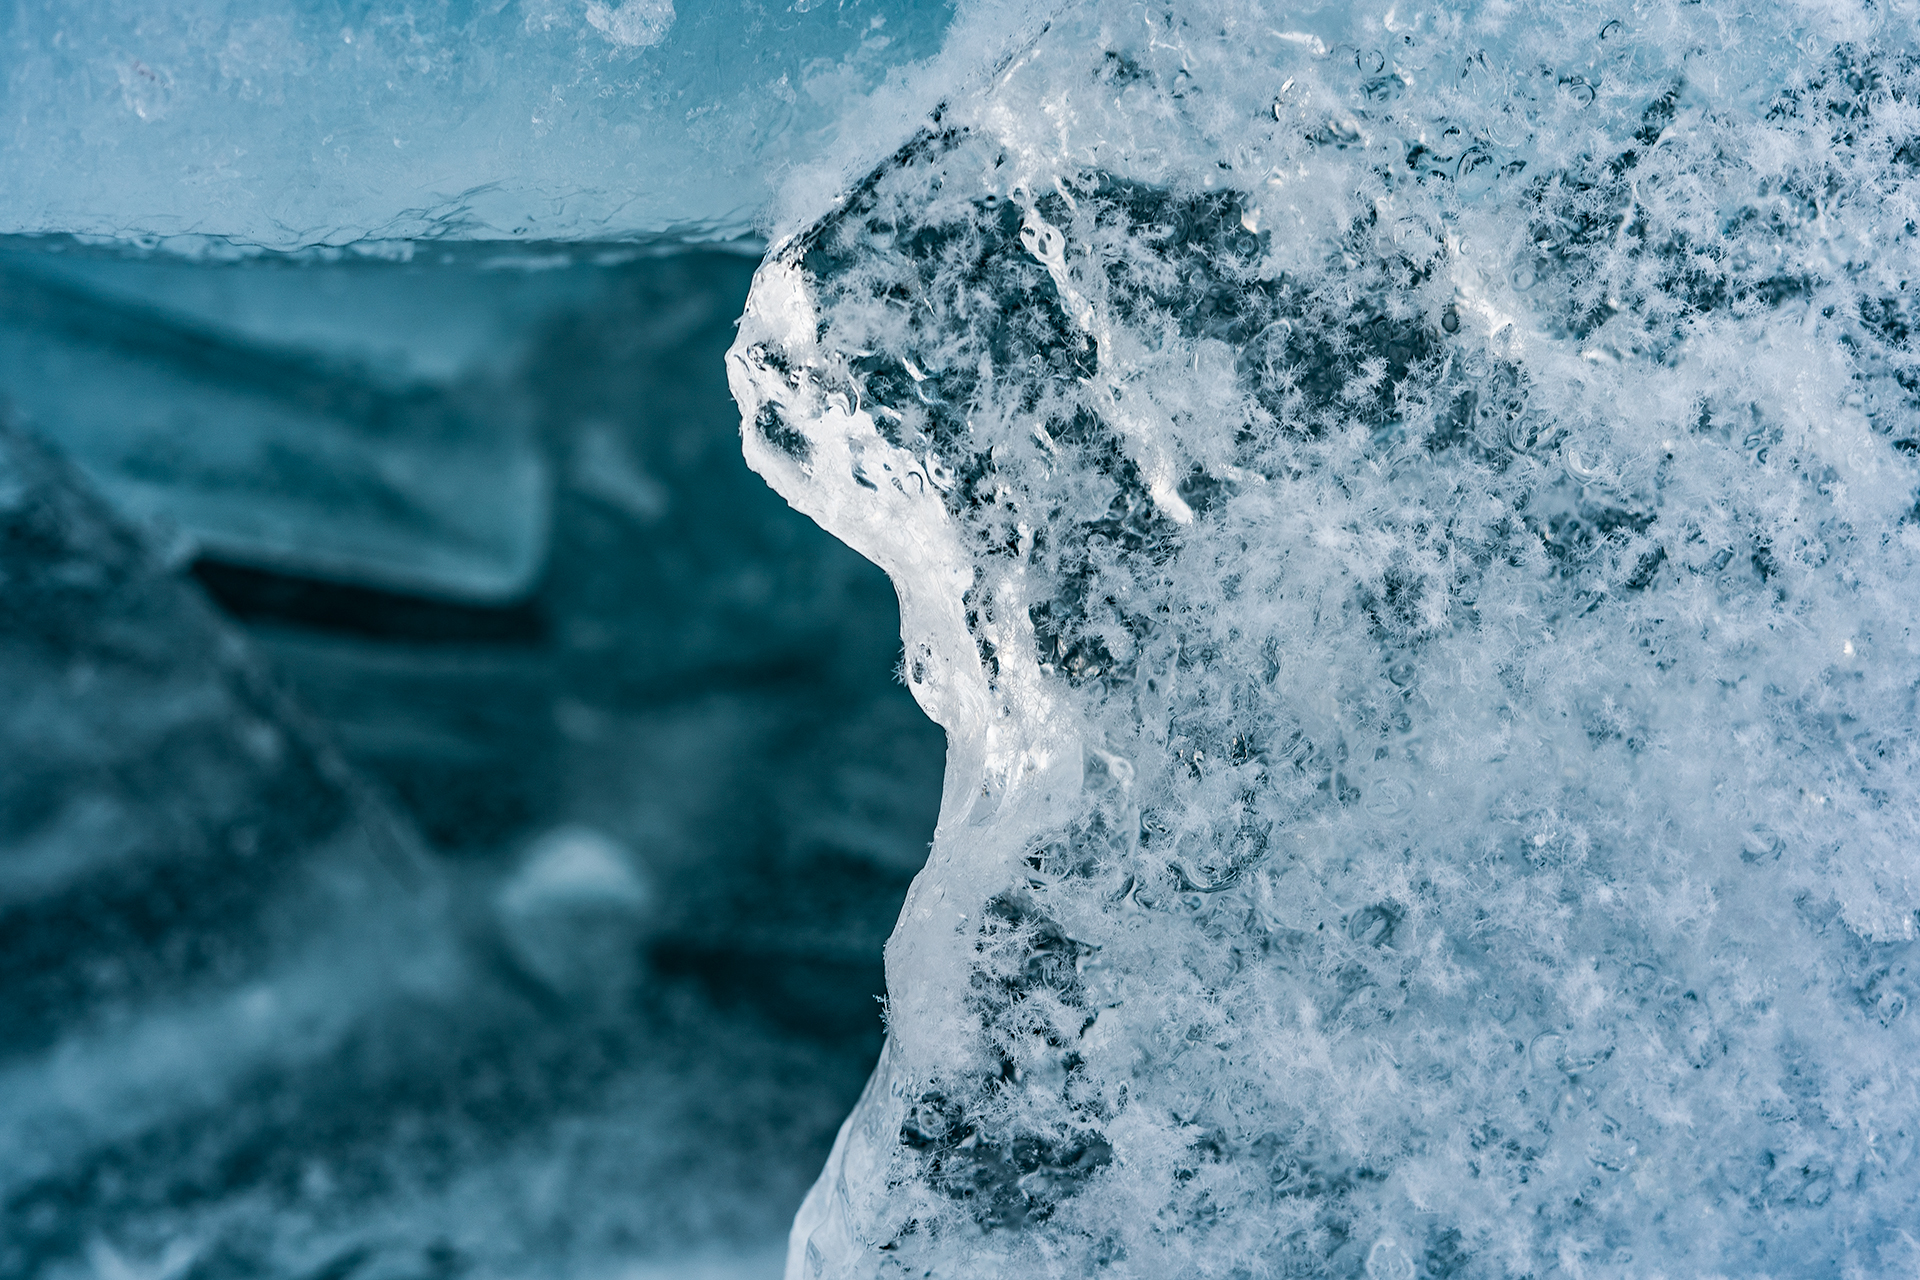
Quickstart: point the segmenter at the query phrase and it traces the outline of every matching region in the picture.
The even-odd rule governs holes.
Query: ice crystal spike
[[[1914,995],[1920,898],[1916,467],[1920,428],[1913,291],[1919,73],[1910,11],[1835,6],[1762,31],[1723,4],[1418,10],[1367,3],[1308,15],[1206,0],[1174,8],[1079,5],[767,257],[729,363],[749,462],[795,505],[890,572],[900,593],[908,682],[951,743],[938,836],[888,946],[890,1045],[794,1228],[788,1277],[1871,1275],[1914,1266],[1920,1170]]]

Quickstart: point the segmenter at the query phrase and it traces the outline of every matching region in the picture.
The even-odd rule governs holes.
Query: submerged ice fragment
[[[230,563],[477,603],[513,599],[530,589],[546,558],[550,480],[516,373],[545,319],[605,287],[593,268],[499,271],[480,256],[415,263],[208,264],[85,250],[68,242],[0,241],[0,381],[12,406],[38,433],[58,443],[124,515]]]
[[[191,1133],[167,1168],[176,1207],[208,1182],[194,1155],[233,1148],[234,1111],[261,1077],[336,1052],[371,1004],[390,1002],[395,984],[429,987],[445,976],[446,940],[428,933],[435,882],[411,838],[268,679],[251,649],[179,578],[167,572],[62,461],[0,424],[0,578],[7,594],[0,631],[0,1047],[0,1273],[47,1275],[134,1208],[152,1186],[128,1186],[132,1150],[167,1151],[175,1133]]]
[[[524,851],[519,869],[496,891],[495,911],[512,957],[528,974],[557,994],[578,1000],[619,996],[634,981],[641,956],[640,941],[653,910],[654,892],[636,856],[612,838],[591,828],[570,824],[543,833]]]

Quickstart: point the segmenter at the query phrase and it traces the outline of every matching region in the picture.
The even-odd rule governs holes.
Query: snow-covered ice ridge
[[[774,244],[730,360],[749,461],[793,503],[892,573],[902,600],[906,680],[951,742],[937,839],[888,947],[890,1047],[795,1227],[788,1276],[1887,1276],[1920,1267],[1919,991],[1920,547],[1914,218],[1920,217],[1920,71],[1913,4],[1786,6],[1763,17],[1728,3],[1270,7],[1202,0],[1069,6],[804,230]]]

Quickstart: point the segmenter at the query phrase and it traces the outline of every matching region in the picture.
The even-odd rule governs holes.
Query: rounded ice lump
[[[908,683],[951,740],[937,841],[888,946],[890,1046],[795,1227],[788,1276],[1337,1276],[1888,1275],[1920,1262],[1916,1019],[1920,689],[1920,386],[1912,280],[1920,202],[1920,67],[1911,5],[1798,8],[1763,26],[1729,4],[1296,10],[1204,1],[1074,6],[964,93],[763,265],[730,364],[749,461],[794,504],[891,572],[901,595]]]

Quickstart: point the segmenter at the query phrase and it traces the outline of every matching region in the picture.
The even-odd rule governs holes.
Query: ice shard
[[[0,381],[16,414],[66,452],[122,514],[190,553],[306,576],[487,603],[523,596],[546,563],[551,482],[517,378],[525,353],[554,315],[606,288],[606,272],[585,264],[551,263],[540,272],[490,269],[498,249],[463,256],[445,251],[418,262],[202,262],[85,248],[68,241],[0,238]]]
[[[1916,1266],[1920,932],[1920,628],[1920,390],[1913,336],[1920,65],[1910,5],[1801,7],[1772,25],[1708,3],[1465,7],[1084,4],[944,100],[916,134],[762,265],[729,365],[749,462],[794,504],[889,571],[900,594],[909,687],[950,738],[938,836],[888,946],[889,1047],[793,1230],[788,1277],[1882,1275]]]
[[[192,1256],[200,1242],[178,1222],[188,1202],[235,1165],[233,1131],[259,1123],[259,1080],[307,1060],[337,1055],[374,997],[446,986],[450,949],[428,932],[439,884],[412,837],[267,677],[255,653],[182,581],[167,572],[62,461],[0,423],[0,563],[7,603],[0,615],[0,850],[0,1268],[7,1275],[59,1274],[53,1262],[84,1250],[105,1223],[157,1208],[164,1221],[155,1249]],[[164,1180],[137,1176],[143,1151],[166,1162]]]

